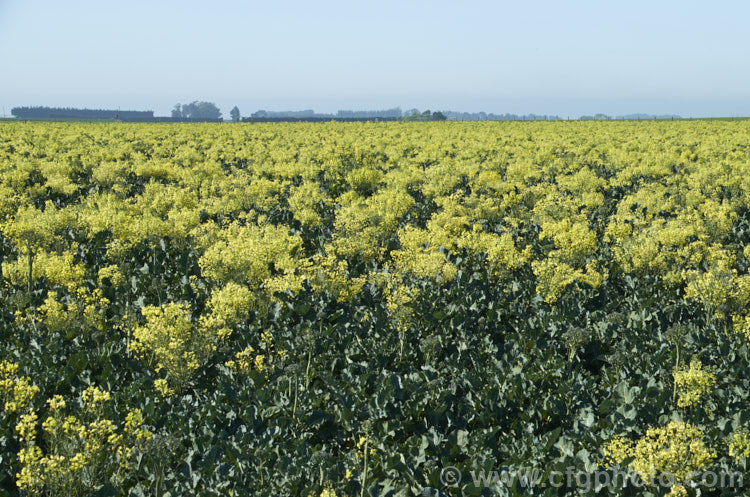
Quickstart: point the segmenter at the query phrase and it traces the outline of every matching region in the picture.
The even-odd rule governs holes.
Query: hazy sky
[[[257,110],[293,110],[311,108],[324,113],[344,109],[421,108],[495,112],[559,114],[564,117],[592,113],[677,113],[685,116],[750,114],[750,2],[744,1],[534,1],[410,0],[348,1],[110,0],[0,0],[0,102],[8,115],[12,106],[39,105],[150,110],[167,116],[175,103],[199,100],[216,101],[226,117],[234,104],[246,115]]]

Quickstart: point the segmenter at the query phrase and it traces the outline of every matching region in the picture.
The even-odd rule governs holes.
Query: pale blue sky
[[[291,110],[311,108],[324,113],[341,109],[424,108],[506,113],[545,113],[571,117],[591,113],[677,113],[685,116],[750,115],[750,2],[744,1],[524,1],[421,0],[337,1],[188,1],[0,0],[0,102],[8,115],[13,105],[76,106],[94,108],[150,109],[167,116],[174,103],[201,100],[216,101],[226,117],[234,104],[246,115],[257,110]]]

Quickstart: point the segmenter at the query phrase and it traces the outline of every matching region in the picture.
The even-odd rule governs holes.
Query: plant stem
[[[399,362],[400,364],[403,360],[403,355],[405,336],[405,329],[402,328],[400,331],[400,343],[399,358]]]
[[[360,497],[364,497],[366,485],[368,469],[368,452],[369,436],[365,439],[364,450],[364,460],[363,475],[361,484],[361,488]]]
[[[676,364],[675,369],[679,368],[680,362],[680,348],[678,343],[676,346]],[[673,387],[673,396],[672,400],[674,404],[676,402],[677,390],[677,386],[676,381],[675,383],[673,379],[674,384]]]
[[[294,420],[296,417],[296,412],[298,397],[298,384],[296,372],[295,373],[295,391],[293,407],[293,411],[292,416]]]
[[[311,349],[309,349],[308,352],[308,357],[306,371],[306,375],[305,390],[308,390],[310,378],[309,375],[311,363]]]
[[[33,268],[33,252],[30,245],[28,248],[27,252],[28,260],[28,283],[27,288],[29,299],[31,296],[32,290]]]

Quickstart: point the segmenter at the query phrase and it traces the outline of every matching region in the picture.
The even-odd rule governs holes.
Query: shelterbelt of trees
[[[630,472],[634,479],[602,486],[596,495],[738,495],[739,480],[694,478],[705,472],[743,474],[749,457],[750,317],[750,122],[673,122],[210,124],[0,123],[0,495],[139,495],[333,496],[352,495],[572,495],[582,493],[581,479],[555,478],[562,485],[532,488],[484,486],[470,475],[538,468],[544,475],[615,470]]]

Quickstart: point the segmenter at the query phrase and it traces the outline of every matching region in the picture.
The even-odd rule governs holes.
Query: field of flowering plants
[[[712,483],[705,474],[745,473],[750,450],[750,122],[678,121],[670,122],[212,124],[0,123],[0,496],[517,496],[741,496],[743,481]],[[536,468],[546,483],[478,481],[476,475]],[[632,480],[585,485],[582,476],[607,470],[632,473]]]

